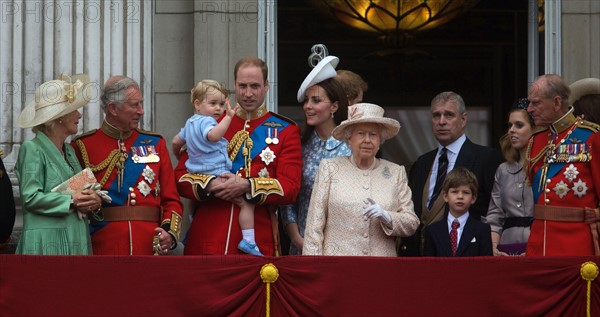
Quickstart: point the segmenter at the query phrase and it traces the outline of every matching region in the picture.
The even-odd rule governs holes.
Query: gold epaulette
[[[3,154],[3,150],[0,149],[0,158],[3,157],[4,153]]]
[[[158,137],[163,138],[162,135],[156,132],[151,131],[147,130],[139,129],[141,128],[137,128],[135,129],[139,132],[137,133],[144,134],[158,136]]]
[[[580,128],[588,129],[594,132],[596,132],[600,131],[600,125],[590,121],[584,120],[582,120],[576,125]]]
[[[73,138],[72,141],[76,141],[78,140],[94,134],[95,134],[98,129],[94,129],[87,132],[81,134]]]
[[[297,125],[297,123],[293,120],[292,119],[277,113],[273,112],[271,112],[272,114],[273,115],[285,121],[291,123],[289,124]]]

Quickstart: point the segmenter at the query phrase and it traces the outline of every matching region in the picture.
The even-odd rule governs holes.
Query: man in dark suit
[[[425,240],[424,255],[449,257],[454,256],[492,256],[491,230],[489,225],[481,222],[469,212],[477,198],[478,183],[474,174],[465,168],[457,167],[448,174],[443,184],[442,195],[448,207],[445,217],[425,228]]]
[[[445,203],[440,195],[442,183],[446,173],[451,171],[455,166],[463,166],[474,173],[479,183],[478,190],[479,194],[475,203],[470,210],[472,216],[477,220],[486,215],[493,186],[496,169],[503,160],[501,153],[495,149],[473,143],[466,137],[465,132],[468,117],[463,99],[460,95],[454,92],[449,91],[441,93],[434,97],[431,103],[432,127],[433,133],[439,144],[437,148],[419,157],[412,166],[409,176],[409,185],[411,189],[415,212],[420,217],[421,225],[413,237],[401,239],[398,250],[399,256],[415,256],[422,255],[425,237],[422,229],[443,218],[445,209]],[[438,178],[440,184],[436,185]]]

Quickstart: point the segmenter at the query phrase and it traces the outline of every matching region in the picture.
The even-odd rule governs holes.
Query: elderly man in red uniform
[[[142,96],[139,85],[132,79],[124,76],[114,76],[107,80],[102,91],[101,103],[106,116],[100,129],[88,132],[74,139],[73,146],[82,165],[92,169],[103,190],[107,190],[113,202],[102,207],[101,211],[92,217],[91,226],[93,253],[103,255],[138,255],[167,254],[169,250],[176,247],[181,224],[183,206],[180,201],[174,180],[174,174],[165,140],[158,134],[138,129],[139,121],[144,113]]]
[[[264,255],[276,255],[278,247],[278,230],[275,212],[277,205],[289,204],[294,202],[299,191],[302,167],[300,137],[299,129],[293,121],[268,111],[264,102],[269,85],[267,78],[267,65],[261,60],[255,57],[245,57],[237,63],[234,70],[236,97],[237,102],[240,106],[224,137],[229,141],[228,151],[233,164],[232,173],[226,176],[188,174],[185,167],[187,153],[182,153],[178,165],[175,170],[180,194],[185,197],[199,201],[194,212],[184,251],[185,255],[212,254],[239,254],[237,247],[242,236],[238,220],[239,214],[239,207],[232,203],[232,199],[241,196],[256,205],[254,213],[256,243]]]
[[[550,74],[538,77],[530,87],[528,98],[530,102],[527,110],[533,117],[536,126],[548,128],[533,135],[529,143],[528,156],[530,160],[529,175],[534,195],[534,219],[526,252],[527,256],[580,255],[600,255],[598,235],[600,223],[599,207],[600,187],[600,163],[596,162],[600,157],[600,126],[573,116],[573,108],[568,105],[570,90],[559,75]]]

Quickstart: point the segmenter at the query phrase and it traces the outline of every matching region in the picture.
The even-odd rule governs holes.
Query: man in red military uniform
[[[600,195],[600,164],[595,161],[600,159],[600,126],[573,116],[573,108],[568,105],[570,90],[560,76],[551,74],[538,77],[531,86],[528,97],[530,102],[527,111],[533,116],[536,126],[548,128],[535,134],[529,143],[528,156],[530,160],[529,175],[534,195],[534,219],[526,252],[527,256],[580,255],[600,255],[599,242],[598,238],[600,225],[599,199]]]
[[[293,121],[266,110],[265,95],[269,87],[266,63],[255,57],[247,57],[237,63],[234,70],[236,98],[240,106],[224,137],[230,142],[228,148],[233,165],[232,171],[234,175],[225,176],[188,174],[185,167],[187,153],[181,153],[179,164],[175,170],[179,191],[182,196],[199,201],[194,212],[184,251],[185,255],[212,254],[233,254],[240,253],[237,248],[242,236],[238,220],[239,208],[230,201],[240,196],[255,204],[254,217],[254,226],[256,243],[264,255],[277,255],[278,241],[277,218],[274,211],[277,205],[289,204],[294,202],[299,191],[302,167],[300,137],[299,129]]]
[[[74,139],[72,144],[82,165],[91,168],[103,190],[107,190],[112,202],[103,206],[100,212],[94,215],[90,226],[92,237],[93,253],[103,255],[138,255],[167,254],[168,250],[176,247],[181,224],[183,206],[180,201],[174,181],[173,170],[165,141],[160,135],[151,132],[138,129],[140,119],[144,113],[142,96],[139,85],[132,79],[124,76],[115,76],[107,80],[102,92],[101,99],[102,107],[105,113],[105,119],[100,129],[88,132]]]

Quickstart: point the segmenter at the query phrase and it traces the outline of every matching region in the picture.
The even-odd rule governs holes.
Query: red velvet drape
[[[69,257],[0,255],[0,316],[265,316],[265,285],[258,274],[264,264],[273,263],[279,271],[279,278],[271,287],[271,316],[557,316],[585,316],[587,282],[580,277],[580,266],[587,261],[600,262],[598,257],[565,257],[399,258],[347,257],[293,257],[265,258],[242,255],[194,257],[119,257],[105,256]],[[591,316],[600,316],[600,277],[592,281]]]

